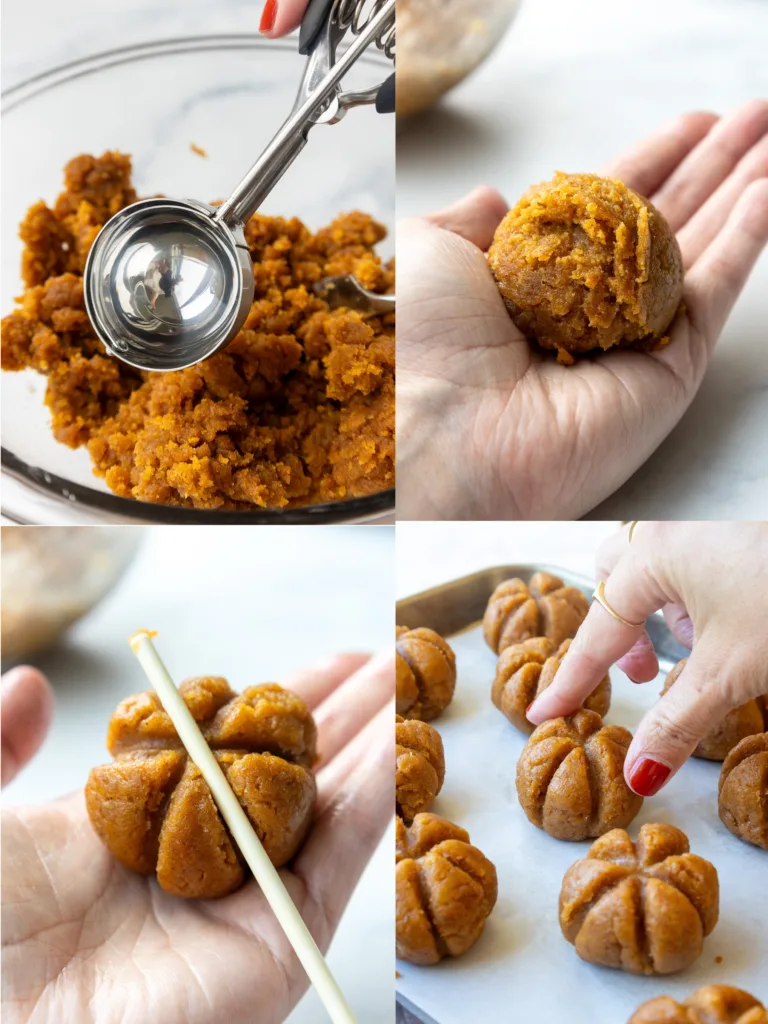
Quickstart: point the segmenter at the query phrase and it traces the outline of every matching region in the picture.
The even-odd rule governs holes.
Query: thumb
[[[627,753],[624,770],[627,783],[633,791],[644,797],[654,796],[680,768],[706,734],[721,721],[734,705],[726,695],[734,691],[723,676],[727,669],[712,668],[719,663],[705,643],[699,642],[679,677],[642,720]]]
[[[53,692],[45,676],[34,668],[27,666],[20,666],[9,671],[3,676],[0,691],[0,734],[2,759],[0,764],[3,787],[10,782],[16,775],[33,757],[41,745],[49,729],[53,708]]]
[[[489,248],[497,227],[508,211],[508,205],[499,192],[487,186],[480,186],[448,207],[424,218],[430,223],[461,236],[484,252]]]

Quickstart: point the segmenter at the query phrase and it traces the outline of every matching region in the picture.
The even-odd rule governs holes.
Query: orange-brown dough
[[[154,690],[129,697],[118,706],[109,723],[107,746],[115,761],[92,770],[85,789],[87,810],[93,827],[112,855],[124,866],[145,874],[155,874],[162,889],[176,896],[203,898],[225,896],[241,886],[247,875],[245,864],[212,798],[207,784],[186,752]],[[222,677],[201,677],[187,680],[178,688],[274,865],[283,865],[295,855],[310,828],[317,789],[312,769],[316,756],[316,727],[302,699],[276,685],[253,686],[236,695]]]
[[[699,743],[692,754],[697,757],[717,761],[723,761],[731,750],[744,738],[761,732],[768,727],[768,695],[758,697],[730,711],[720,723],[712,729]],[[666,693],[679,677],[688,660],[684,659],[675,665],[666,678],[662,693]]]
[[[728,829],[739,838],[768,851],[768,731],[743,738],[730,752],[723,763],[719,784],[719,816]]]
[[[500,223],[489,251],[489,264],[515,324],[523,334],[545,348],[557,350],[561,362],[572,363],[574,354],[620,346],[659,347],[667,340],[666,334],[682,299],[683,267],[679,245],[661,213],[647,200],[618,181],[589,174],[570,175],[558,172],[552,180],[531,187]]]
[[[535,726],[526,718],[526,709],[553,681],[570,646],[571,639],[564,640],[558,649],[547,637],[536,637],[505,648],[499,656],[491,693],[493,703],[517,729],[529,734],[533,732]],[[610,677],[606,675],[585,701],[583,707],[604,717],[610,707],[611,693]]]
[[[631,1017],[628,1024],[768,1024],[768,1012],[757,999],[741,989],[725,985],[709,985],[701,987],[681,1003],[669,996],[656,997],[642,1004]]]
[[[20,231],[24,244],[22,271],[26,289],[15,310],[2,322],[2,364],[5,371],[32,368],[48,377],[46,398],[56,439],[72,447],[87,446],[96,472],[117,495],[168,505],[239,510],[299,506],[366,495],[394,486],[394,315],[374,316],[343,309],[332,310],[311,291],[314,283],[327,275],[354,274],[366,288],[383,293],[394,289],[394,267],[382,264],[373,249],[386,230],[364,213],[347,213],[313,235],[299,220],[255,215],[245,228],[254,266],[255,298],[244,327],[226,350],[189,369],[171,373],[138,372],[107,355],[85,314],[82,277],[86,256],[101,226],[112,215],[137,199],[131,183],[131,158],[115,152],[99,157],[78,156],[65,167],[65,189],[52,210],[40,201],[30,209]]]
[[[497,878],[495,866],[475,847],[470,844],[468,832],[458,826],[433,814],[418,814],[408,829],[398,817],[396,837],[396,950],[399,958],[421,965],[435,964],[445,956],[460,956],[472,947],[479,938],[497,898]]]
[[[702,952],[703,940],[717,924],[719,912],[719,884],[716,870],[710,862],[690,853],[687,835],[668,824],[644,824],[635,844],[624,829],[615,829],[593,842],[586,857],[573,864],[564,877],[559,900],[560,926],[565,938],[575,946],[578,956],[589,962],[635,974],[669,974],[689,967]]]
[[[603,725],[600,715],[588,710],[580,710],[570,717],[548,720],[535,729],[521,752],[516,771],[516,786],[520,804],[529,820],[554,838],[577,841],[597,837],[614,829],[627,827],[639,812],[644,800],[627,787],[623,773],[625,759],[632,737],[629,731],[617,725]]]
[[[427,810],[443,785],[445,773],[445,764],[443,744],[439,733],[426,722],[413,719],[406,719],[396,714],[396,813],[408,823],[418,814]]]
[[[536,572],[527,584],[518,577],[505,581],[495,588],[488,602],[483,621],[484,638],[490,647],[499,655],[506,647],[536,637],[546,637],[558,648],[564,640],[574,637],[589,608],[588,600],[578,588],[565,585],[562,579],[544,572]]]
[[[456,665],[454,652],[446,640],[433,630],[423,627],[412,629],[396,627],[396,711],[404,717],[427,721],[435,718],[442,713],[452,700],[456,682]]]

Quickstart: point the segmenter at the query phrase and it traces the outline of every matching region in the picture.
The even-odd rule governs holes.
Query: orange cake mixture
[[[22,270],[25,289],[14,311],[2,321],[2,365],[5,370],[33,369],[47,376],[46,400],[56,440],[73,447],[87,446],[96,472],[117,495],[168,505],[215,509],[275,508],[305,505],[367,495],[394,486],[394,315],[366,315],[345,308],[333,310],[312,292],[312,284],[329,275],[354,274],[366,288],[383,293],[394,289],[394,266],[383,264],[373,249],[386,230],[368,215],[357,212],[342,215],[314,234],[298,220],[255,215],[245,228],[254,266],[255,299],[242,331],[224,351],[189,369],[167,373],[138,372],[108,355],[93,330],[84,308],[82,275],[88,252],[103,223],[135,199],[129,156],[110,151],[99,158],[81,154],[65,167],[65,188],[52,209],[41,201],[31,207],[19,231],[24,244]]]

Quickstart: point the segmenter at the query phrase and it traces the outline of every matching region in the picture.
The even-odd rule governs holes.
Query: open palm
[[[686,268],[684,308],[672,327],[669,346],[652,353],[618,349],[565,368],[532,347],[511,322],[484,255],[508,206],[497,192],[483,187],[439,215],[406,222],[398,229],[398,515],[414,519],[578,518],[618,488],[649,456],[672,429],[694,397],[726,319],[768,237],[768,102],[753,102],[727,119],[704,113],[688,114],[603,170],[653,200],[677,235]]]
[[[234,894],[219,900],[186,901],[166,895],[152,879],[125,870],[112,859],[90,828],[81,792],[49,805],[3,810],[3,915],[4,1019],[10,1024],[69,1021],[126,1024],[207,1024],[246,1020],[267,1024],[284,1020],[307,986],[306,976],[256,883],[251,881]],[[304,674],[289,684],[312,708],[318,724],[322,763],[318,772],[317,821],[291,869],[279,872],[320,948],[326,949],[349,897],[392,814],[393,666],[391,656],[372,659],[350,654],[319,671]]]

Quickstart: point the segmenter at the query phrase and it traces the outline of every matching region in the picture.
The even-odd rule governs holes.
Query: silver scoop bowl
[[[342,78],[372,41],[392,58],[394,47],[395,0],[312,0],[302,23],[299,50],[308,57],[299,92],[291,114],[229,198],[218,209],[194,200],[148,199],[129,206],[110,219],[94,241],[84,270],[85,307],[95,330],[109,352],[131,366],[150,371],[177,371],[202,361],[229,344],[239,331],[253,302],[254,282],[251,257],[245,241],[244,226],[307,143],[308,132],[316,123],[336,124],[350,107],[373,102],[382,113],[394,108],[393,75],[382,86],[362,92],[343,93],[338,86]],[[349,29],[354,38],[337,60],[336,48]],[[373,8],[364,25],[361,14],[367,2]]]

